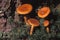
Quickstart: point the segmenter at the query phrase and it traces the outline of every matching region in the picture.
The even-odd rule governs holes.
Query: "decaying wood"
[[[15,21],[19,22],[19,15],[15,10],[15,14],[14,19],[15,17],[14,21],[17,22]],[[16,9],[20,4],[21,6],[20,0],[16,0]]]

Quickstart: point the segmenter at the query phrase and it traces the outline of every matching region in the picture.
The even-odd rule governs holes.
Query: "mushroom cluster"
[[[43,19],[47,17],[50,13],[50,8],[48,7],[42,7],[41,9],[40,7],[37,13],[38,17],[42,18]],[[44,20],[43,25],[45,28],[46,26],[46,31],[49,32],[49,27],[48,27],[50,23],[49,22],[48,20]]]
[[[32,10],[33,8],[31,4],[22,4],[21,6],[19,5],[16,10],[17,13],[23,15],[29,14]],[[33,18],[26,19],[28,18],[25,16],[24,15],[24,20],[26,24],[26,25],[30,25],[31,27],[30,31],[30,35],[32,35],[34,28],[39,26],[40,24],[38,20]],[[40,9],[39,9],[37,13],[38,17],[43,18],[47,17],[48,16],[50,12],[50,8],[48,7],[44,7]],[[47,27],[46,29],[48,30],[48,27],[47,26],[49,25],[49,21],[48,20],[44,20],[43,24],[46,28]]]
[[[32,5],[30,4],[24,4],[20,6],[18,6],[16,10],[18,14],[20,14],[24,15],[29,14],[32,10]],[[31,18],[27,20],[26,16],[24,16],[24,19],[26,23],[27,24],[31,25],[30,35],[32,35],[32,34],[34,27],[39,26],[39,24],[38,20],[37,20],[33,18]]]

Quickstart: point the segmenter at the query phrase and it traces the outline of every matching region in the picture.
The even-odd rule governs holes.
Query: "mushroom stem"
[[[27,20],[26,16],[24,16],[25,24],[27,21]]]
[[[27,21],[27,17],[25,16],[24,15],[24,20],[27,25],[29,25]]]
[[[46,28],[47,33],[49,33],[49,27]]]
[[[31,26],[30,34],[31,36],[34,28],[34,26]]]

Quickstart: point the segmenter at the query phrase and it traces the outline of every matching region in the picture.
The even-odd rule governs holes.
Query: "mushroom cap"
[[[50,8],[48,7],[44,7],[38,10],[38,15],[40,18],[44,18],[48,16],[50,12]]]
[[[28,19],[28,23],[33,26],[35,27],[40,25],[38,24],[40,24],[38,20],[33,18],[29,18],[31,19]]]
[[[49,21],[48,20],[44,20],[43,24],[46,28],[49,24]]]
[[[32,11],[32,5],[30,4],[24,4],[20,6],[18,6],[16,10],[18,14],[27,14]]]

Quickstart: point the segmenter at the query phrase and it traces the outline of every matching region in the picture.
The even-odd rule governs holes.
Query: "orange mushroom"
[[[31,26],[30,34],[31,36],[34,28],[35,27],[39,26],[39,21],[37,19],[31,18],[27,20],[28,22]]]
[[[49,24],[49,21],[48,20],[44,20],[43,24],[46,28]]]
[[[30,4],[24,4],[20,6],[18,6],[16,10],[18,14],[23,14],[24,15],[30,13],[32,10],[32,5]]]
[[[46,28],[46,30],[49,34],[49,29],[48,24],[49,26],[49,21],[48,20],[44,20],[43,24]]]
[[[40,18],[44,18],[48,16],[50,12],[50,8],[48,7],[44,7],[38,10],[38,15]]]

